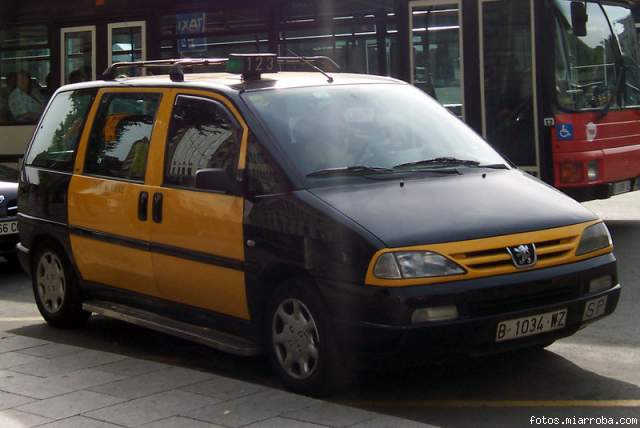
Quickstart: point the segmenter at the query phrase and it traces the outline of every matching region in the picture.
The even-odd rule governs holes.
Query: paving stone
[[[80,352],[51,359],[47,359],[33,363],[12,367],[12,371],[43,377],[50,377],[82,369],[94,367],[127,358],[120,355],[92,350],[85,350]]]
[[[24,379],[3,384],[0,383],[0,390],[39,399],[44,399],[69,393],[75,391],[98,385],[123,379],[124,377],[109,373],[88,369],[84,369],[48,378],[43,378],[30,376],[28,379]]]
[[[35,401],[31,398],[27,397],[6,392],[0,391],[0,410],[3,410],[23,405]]]
[[[239,427],[280,415],[292,411],[311,406],[319,402],[307,397],[276,390],[270,389],[259,393],[233,400],[183,413],[181,415],[229,427]]]
[[[378,415],[376,418],[357,424],[350,428],[430,428],[428,427],[435,428],[434,426],[391,416],[382,415]]]
[[[51,419],[40,416],[14,410],[8,410],[0,411],[0,427],[7,428],[28,428],[46,423],[51,421]]]
[[[15,383],[23,382],[34,381],[41,379],[41,377],[33,376],[15,372],[8,370],[0,370],[0,388],[3,386]]]
[[[16,382],[0,387],[1,390],[4,391],[29,397],[39,399],[45,399],[73,392],[72,390],[48,381],[48,379],[36,378],[36,380],[29,380],[22,382]]]
[[[121,427],[102,421],[98,421],[87,417],[81,416],[73,416],[73,417],[65,419],[60,420],[37,427],[40,428],[121,428]]]
[[[49,343],[42,340],[24,336],[8,336],[0,339],[0,353],[15,351],[42,345]]]
[[[134,359],[130,358],[125,358],[125,359],[115,362],[95,367],[93,368],[96,370],[132,377],[163,369],[170,367],[169,365],[151,361]]]
[[[308,423],[286,418],[277,417],[268,419],[246,426],[245,428],[324,428],[327,426]]]
[[[78,390],[113,382],[128,378],[125,376],[92,369],[82,369],[80,370],[52,377],[46,379],[46,381],[55,383],[63,387],[73,390]]]
[[[259,385],[220,376],[214,376],[213,379],[181,388],[182,390],[217,398],[225,401],[238,398],[265,390],[266,387]]]
[[[45,359],[23,354],[18,352],[11,351],[0,354],[0,369],[5,369],[20,365],[43,361]]]
[[[198,408],[218,402],[218,400],[213,398],[178,390],[175,390],[141,398],[91,412],[87,413],[86,416],[97,419],[129,427],[133,427],[167,418],[189,410]]]
[[[84,349],[76,346],[54,343],[49,343],[44,345],[34,347],[21,350],[20,353],[38,357],[47,358],[54,358],[79,352]]]
[[[210,379],[212,375],[203,372],[175,367],[168,368],[115,382],[89,388],[92,391],[98,392],[128,399],[138,398],[162,392],[200,382]]]
[[[335,427],[345,427],[376,418],[377,414],[359,409],[327,402],[322,402],[309,407],[285,414],[286,417],[297,420]]]
[[[19,410],[55,419],[60,419],[65,418],[105,407],[110,406],[122,401],[123,400],[119,398],[87,391],[79,391],[39,401],[19,407]]]
[[[208,423],[188,418],[182,417],[171,417],[166,419],[143,425],[139,428],[222,428],[221,426]]]

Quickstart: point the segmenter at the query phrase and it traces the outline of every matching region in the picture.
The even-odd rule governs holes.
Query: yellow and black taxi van
[[[24,160],[19,187],[20,261],[32,277],[37,306],[49,325],[68,328],[81,325],[94,312],[187,338],[238,355],[267,354],[286,387],[298,391],[323,392],[343,376],[346,362],[420,361],[452,354],[476,354],[547,345],[614,311],[621,293],[610,235],[602,221],[588,209],[510,164],[457,118],[420,90],[391,78],[325,72],[327,65],[317,58],[280,58],[264,55],[235,55],[226,60],[183,60],[118,64],[107,70],[102,81],[69,85],[57,90],[38,126]],[[296,61],[312,66],[312,72],[281,72]],[[118,77],[124,68],[147,70],[147,77]],[[169,75],[150,75],[160,67],[169,68]]]

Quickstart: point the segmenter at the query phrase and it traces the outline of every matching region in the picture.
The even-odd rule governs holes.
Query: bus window
[[[51,61],[47,26],[22,26],[9,29],[0,30],[0,126],[35,124],[44,110],[45,105],[52,92],[51,81]]]
[[[586,36],[580,37],[573,34],[571,23],[570,0],[556,0],[557,12],[557,23],[556,27],[558,43],[556,47],[556,86],[559,107],[573,111],[595,109],[601,109],[608,104],[611,97],[613,98],[610,108],[619,108],[615,99],[617,77],[616,63],[615,40],[611,33],[609,24],[603,10],[598,3],[587,2],[587,9],[588,19]]]
[[[533,89],[531,23],[529,8],[531,3],[527,0],[495,0],[481,3],[482,47],[482,72],[484,120],[484,130],[486,139],[504,155],[519,166],[535,168],[537,164],[536,150]]]

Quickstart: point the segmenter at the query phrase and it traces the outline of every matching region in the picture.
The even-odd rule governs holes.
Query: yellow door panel
[[[164,195],[162,223],[153,227],[153,241],[160,243],[219,256],[239,261],[244,261],[243,232],[243,198],[235,196],[170,188],[157,188],[153,192],[160,192]]]
[[[148,243],[150,235],[149,221],[144,222],[138,219],[138,200],[140,193],[149,190],[144,185],[110,180],[101,178],[85,176],[74,176],[70,183],[68,203],[69,225],[87,235],[81,238],[74,237],[72,241],[74,254],[81,274],[84,279],[116,287],[129,289],[146,294],[155,295],[156,291],[150,252],[146,250],[136,249],[117,243],[105,243],[104,239],[128,239],[141,245]]]
[[[148,182],[150,175],[158,174],[152,170],[156,154],[162,150],[166,136],[166,119],[171,107],[170,89],[164,88],[104,88],[99,91],[98,98],[91,111],[80,143],[68,194],[68,216],[72,234],[71,243],[83,279],[152,296],[158,296],[149,244],[151,236],[151,191],[143,182],[129,180],[116,174],[116,165],[120,168],[129,168]],[[134,129],[145,132],[141,126],[122,127],[116,131],[125,117],[138,117],[142,115],[154,117],[150,134],[136,135]],[[145,105],[131,103],[126,94],[161,94],[155,111],[144,111]],[[110,157],[120,161],[109,170],[109,178],[98,172],[88,175],[82,175],[102,164],[95,160],[101,155],[101,162]],[[148,193],[147,220],[139,219],[139,200],[142,192]],[[107,148],[107,142],[113,146],[107,150],[91,154],[92,144],[104,144]],[[91,163],[84,164],[88,154],[97,157]],[[91,133],[96,121],[101,128],[95,133]],[[106,96],[110,96],[109,104],[103,104]],[[123,137],[125,132],[129,132],[128,137]],[[122,141],[115,141],[122,136]]]
[[[69,214],[69,225],[77,226],[129,238],[148,241],[150,233],[150,223],[138,220],[138,199],[141,192],[149,191],[148,187],[141,184],[131,183],[88,176],[74,176],[71,181],[69,192],[68,210]]]
[[[164,147],[153,168],[155,173],[148,184],[153,185],[153,193],[161,193],[163,197],[162,222],[152,224],[151,238],[154,249],[152,255],[158,290],[164,299],[178,302],[243,319],[249,319],[245,290],[245,277],[242,268],[244,260],[243,219],[244,201],[242,197],[198,190],[173,184],[169,187],[164,180],[164,174],[168,147]],[[243,169],[248,135],[248,126],[230,101],[220,94],[202,90],[173,89],[171,106],[176,108],[178,96],[198,97],[200,102],[216,101],[232,115],[241,129],[236,142],[239,152],[238,169]],[[199,132],[182,134],[177,145],[186,144],[185,148],[193,157],[206,156],[201,154],[215,146],[215,141],[209,141]],[[190,170],[190,162],[199,165],[197,160],[186,156],[181,165]],[[197,261],[189,258],[189,251],[198,256]],[[171,249],[178,249],[183,256],[172,254]],[[168,128],[172,119],[169,113],[167,124]],[[187,119],[193,115],[186,114]]]
[[[223,258],[238,262],[244,262],[243,231],[243,199],[234,196],[169,188],[158,188],[153,191],[163,193],[163,216],[162,223],[153,225],[152,236],[153,243]],[[242,271],[206,263],[190,261],[184,258],[168,257],[154,251],[153,256],[158,289],[164,298],[242,318],[247,318],[244,275]]]
[[[156,295],[156,292],[151,259],[148,251],[135,249],[120,245],[108,243],[94,239],[71,234],[71,244],[75,260],[84,280],[124,288],[141,294]],[[108,255],[108,260],[105,260],[105,255]]]
[[[154,253],[153,261],[160,288],[163,293],[163,297],[181,303],[210,310],[243,319],[249,319],[244,282],[244,272],[180,258]]]

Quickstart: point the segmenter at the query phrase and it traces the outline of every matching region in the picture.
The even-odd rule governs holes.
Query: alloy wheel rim
[[[36,273],[36,281],[37,289],[40,300],[46,311],[52,314],[58,312],[63,304],[66,285],[64,270],[62,263],[59,257],[53,253],[48,251],[42,254],[38,263]]]
[[[314,374],[317,368],[319,360],[319,336],[316,323],[310,311],[304,303],[294,298],[290,298],[280,303],[273,317],[272,326],[272,340],[276,355],[280,365],[288,375],[297,380],[305,380]]]

